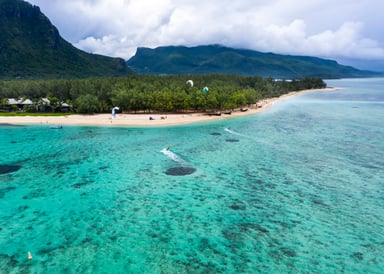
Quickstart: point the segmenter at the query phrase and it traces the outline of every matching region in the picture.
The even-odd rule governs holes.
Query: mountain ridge
[[[205,45],[192,47],[182,46],[166,46],[154,48],[138,47],[135,55],[128,60],[89,53],[82,51],[63,39],[57,29],[41,11],[39,7],[22,0],[0,0],[0,79],[47,79],[70,78],[109,77],[129,75],[135,71],[140,74],[236,74],[241,75],[280,78],[301,78],[305,77],[332,78],[345,78],[383,76],[384,73],[360,70],[350,66],[343,66],[332,60],[308,56],[299,56],[260,52],[248,49],[239,49],[227,47],[220,45]]]
[[[228,74],[253,75],[265,77],[284,78],[298,78],[309,77],[332,78],[343,78],[370,77],[379,75],[381,73],[355,69],[354,67],[341,65],[334,60],[319,58],[319,57],[277,54],[272,52],[267,53],[246,49],[240,49],[232,48],[220,45],[204,45],[191,47],[181,46],[165,46],[154,48],[139,47],[135,55],[127,61],[127,65],[133,70],[138,73],[149,74],[202,74],[209,73]]]

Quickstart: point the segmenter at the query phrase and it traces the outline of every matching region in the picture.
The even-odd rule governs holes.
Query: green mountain
[[[362,71],[352,67],[340,65],[336,61],[306,56],[300,56],[282,55],[271,53],[264,53],[256,51],[230,48],[217,45],[191,47],[177,46],[159,47],[154,49],[146,48],[138,48],[136,54],[132,58],[127,61],[127,65],[137,73],[148,74],[202,74],[211,73],[226,74],[255,75],[263,77],[286,78],[318,77],[326,79],[337,78],[366,77],[378,76],[378,73],[367,71]]]
[[[73,78],[113,76],[118,76],[125,75],[130,72],[126,65],[124,60],[119,58],[113,58],[84,52],[76,48],[62,38],[59,34],[58,30],[54,27],[46,16],[42,14],[39,8],[21,0],[0,0],[0,78],[6,78],[10,79],[19,78]]]

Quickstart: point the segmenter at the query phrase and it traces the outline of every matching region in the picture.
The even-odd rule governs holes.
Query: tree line
[[[67,80],[63,79],[53,80],[24,80],[0,81],[0,94],[1,104],[5,105],[7,98],[28,98],[38,105],[42,98],[47,98],[55,104],[52,110],[58,110],[61,103],[66,103],[72,106],[73,112],[84,113],[108,113],[114,106],[118,106],[124,112],[174,112],[197,111],[227,110],[252,105],[262,99],[276,97],[293,91],[326,87],[325,81],[318,78],[306,78],[295,80],[278,80],[271,78],[263,78],[255,76],[223,75],[167,75],[163,76],[155,75],[134,75],[117,78],[96,78]],[[29,112],[39,108],[30,107]],[[192,84],[187,80],[193,80]]]

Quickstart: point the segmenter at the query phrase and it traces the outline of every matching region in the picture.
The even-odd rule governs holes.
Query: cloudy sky
[[[254,0],[64,0],[26,0],[39,7],[58,29],[62,37],[84,51],[128,59],[135,54],[137,47],[148,47],[153,48],[158,46],[177,45],[194,46],[198,45],[217,44],[233,47],[285,54],[308,55],[334,59],[346,62],[358,62],[384,65],[384,33],[383,22],[384,0],[378,0]]]

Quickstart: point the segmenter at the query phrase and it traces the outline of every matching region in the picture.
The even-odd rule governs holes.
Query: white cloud
[[[306,41],[307,47],[305,50],[312,54],[319,54],[325,56],[331,56],[350,57],[360,59],[369,59],[373,58],[384,59],[384,48],[380,48],[378,42],[367,38],[362,37],[363,24],[359,22],[345,22],[340,28],[335,31],[328,30],[318,34],[309,37]]]
[[[384,59],[384,39],[381,27],[381,13],[384,8],[384,0],[361,1],[341,0],[336,2],[329,0],[315,0],[304,2],[296,0],[207,0],[203,1],[187,0],[73,0],[62,1],[54,0],[31,0],[32,3],[40,6],[42,10],[58,28],[63,37],[78,47],[90,52],[121,57],[127,59],[133,55],[139,46],[154,47],[165,45],[186,45],[221,44],[229,46],[279,53],[309,55],[334,58],[338,57],[380,59]]]
[[[88,52],[110,56],[131,56],[135,53],[133,49],[134,47],[128,43],[126,38],[123,38],[112,35],[104,36],[102,38],[88,37],[82,40],[75,44],[75,46],[84,50]]]

